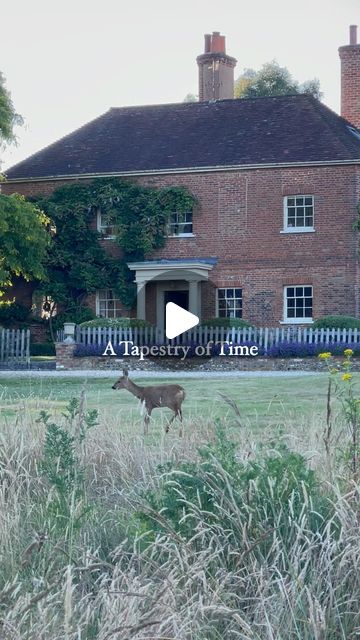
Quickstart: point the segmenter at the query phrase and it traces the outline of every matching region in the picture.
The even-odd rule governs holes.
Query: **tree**
[[[290,73],[286,67],[279,67],[281,66],[274,60],[264,64],[258,72],[252,69],[245,69],[243,74],[236,80],[234,94],[236,98],[248,98],[297,94],[303,93],[313,95],[316,99],[321,99],[322,95],[320,88],[320,84],[318,79],[313,79],[306,82],[301,85],[293,79]]]
[[[198,99],[196,95],[192,93],[189,93],[184,97],[183,102],[186,103],[198,102]]]
[[[14,277],[22,276],[27,280],[45,278],[46,274],[44,266],[50,241],[49,224],[49,219],[37,206],[26,201],[24,197],[17,194],[7,196],[0,193],[0,296],[4,295],[4,289],[11,286]]]
[[[5,86],[5,79],[2,73],[0,71],[0,149],[6,143],[10,143],[15,142],[14,126],[23,122],[22,118],[16,112],[9,92]]]

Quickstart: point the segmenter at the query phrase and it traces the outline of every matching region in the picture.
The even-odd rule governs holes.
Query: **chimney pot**
[[[350,45],[357,45],[357,25],[350,25],[349,32],[350,30]]]
[[[211,37],[211,47],[210,51],[213,53],[225,53],[225,36],[221,36],[219,32],[213,32],[212,36]]]
[[[211,50],[211,35],[209,34],[205,34],[204,36],[205,42],[205,46],[204,51],[205,53],[209,53]]]

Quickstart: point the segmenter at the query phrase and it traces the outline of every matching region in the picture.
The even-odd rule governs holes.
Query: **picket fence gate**
[[[292,326],[271,328],[266,327],[260,328],[236,328],[198,326],[170,340],[165,337],[164,332],[155,327],[114,328],[108,327],[76,327],[75,338],[77,343],[87,345],[105,345],[110,341],[114,346],[123,341],[130,341],[139,346],[161,344],[169,344],[173,345],[190,344],[206,346],[211,340],[216,343],[224,342],[242,345],[249,343],[258,345],[263,348],[265,352],[270,348],[284,342],[303,344],[316,344],[320,343],[331,344],[341,343],[360,344],[360,329],[347,329],[299,327]],[[59,331],[57,337],[59,341],[63,341],[64,331]]]
[[[0,329],[0,365],[19,364],[30,364],[30,330],[21,329]]]

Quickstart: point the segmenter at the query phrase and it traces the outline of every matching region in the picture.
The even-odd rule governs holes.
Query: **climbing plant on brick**
[[[107,178],[85,183],[77,183],[61,187],[48,196],[37,198],[37,203],[53,222],[55,231],[47,265],[48,273],[47,295],[51,295],[57,302],[65,304],[71,303],[81,306],[85,297],[98,289],[113,288],[127,307],[131,306],[135,296],[134,286],[132,282],[133,276],[127,266],[128,261],[144,259],[157,249],[163,246],[166,240],[166,230],[170,214],[175,211],[182,212],[192,209],[195,204],[195,198],[189,191],[180,187],[155,188],[143,186],[133,182],[116,178]],[[99,243],[100,235],[96,228],[96,217],[99,211],[114,235],[114,241],[120,249],[120,256],[113,257],[104,248],[103,244]]]

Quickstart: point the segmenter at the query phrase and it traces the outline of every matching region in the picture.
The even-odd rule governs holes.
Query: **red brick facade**
[[[313,287],[313,318],[331,314],[360,315],[359,298],[358,237],[352,226],[357,216],[356,207],[360,197],[360,167],[349,165],[261,169],[164,175],[136,178],[143,184],[156,186],[179,185],[187,187],[196,197],[199,203],[193,215],[193,237],[168,238],[166,246],[148,259],[205,258],[217,258],[217,263],[211,274],[211,283],[201,283],[202,307],[202,319],[216,316],[216,299],[214,287],[240,287],[243,293],[243,317],[258,325],[278,326],[283,320],[283,292],[285,286],[306,285]],[[283,196],[305,194],[314,195],[314,232],[283,233]],[[56,181],[42,182],[3,185],[3,191],[9,193],[16,190],[26,196],[50,192],[65,182]],[[147,316],[150,321],[155,322],[155,299],[153,283],[147,284]],[[105,242],[111,246],[111,240]]]

